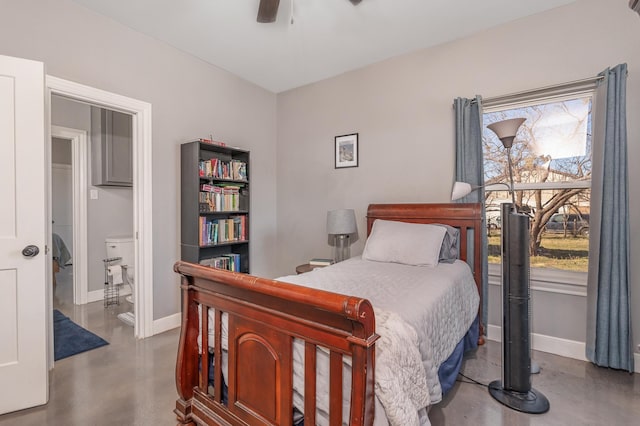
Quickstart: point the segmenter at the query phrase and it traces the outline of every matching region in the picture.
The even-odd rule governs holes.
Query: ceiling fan
[[[260,0],[259,8],[257,18],[257,22],[262,23],[268,23],[275,22],[280,1],[281,0]],[[354,5],[358,4],[363,0],[348,0]]]

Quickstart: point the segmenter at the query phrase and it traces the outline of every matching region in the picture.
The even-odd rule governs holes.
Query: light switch
[[[94,189],[91,189],[90,192],[90,199],[98,199],[98,191]]]

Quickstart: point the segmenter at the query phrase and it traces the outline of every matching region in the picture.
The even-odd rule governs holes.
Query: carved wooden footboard
[[[368,300],[178,261],[173,269],[182,275],[182,326],[176,370],[176,379],[179,396],[175,411],[179,424],[266,425],[293,425],[293,340],[304,341],[304,405],[299,411],[303,412],[305,425],[316,425],[316,383],[319,376],[316,366],[317,347],[325,348],[329,354],[329,390],[328,423],[340,426],[345,418],[352,425],[372,425],[374,417],[374,391],[375,343],[377,339],[373,309]],[[460,258],[470,264],[481,296],[482,270],[480,232],[484,232],[480,204],[380,204],[368,206],[368,235],[375,219],[422,223],[445,223],[460,229]],[[343,382],[343,362],[345,357],[351,357],[351,387],[345,389]],[[343,413],[343,391],[350,394],[349,412]],[[228,364],[223,368],[223,355],[228,355]],[[227,334],[223,337],[223,325],[227,325]],[[212,325],[209,310],[214,310]]]
[[[182,262],[177,262],[173,269],[182,275],[182,326],[176,371],[177,387],[180,396],[175,411],[180,424],[291,425],[293,420],[292,385],[292,340],[297,337],[305,342],[304,401],[304,421],[306,425],[316,425],[316,345],[330,350],[330,394],[329,417],[331,425],[342,423],[343,357],[352,357],[352,382],[349,419],[350,425],[371,425],[374,413],[374,344],[377,339],[373,309],[367,300]],[[228,401],[223,404],[223,381],[222,360],[222,312],[228,315]],[[215,342],[208,341],[209,322],[208,309],[215,309],[214,332]],[[209,359],[213,356],[213,388],[209,386]],[[213,354],[209,354],[208,347],[214,347]],[[202,337],[202,345],[198,344],[198,335]]]

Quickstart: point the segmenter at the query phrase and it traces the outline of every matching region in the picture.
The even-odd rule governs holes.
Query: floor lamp
[[[529,215],[518,212],[515,199],[510,149],[518,129],[525,119],[521,118],[513,118],[486,126],[497,135],[507,152],[510,183],[510,191],[512,203],[502,203],[501,214],[502,297],[503,314],[502,327],[502,378],[489,383],[489,392],[499,402],[518,411],[537,414],[547,412],[550,406],[547,398],[540,392],[532,388],[530,379],[531,371],[530,318],[529,306],[530,302]]]

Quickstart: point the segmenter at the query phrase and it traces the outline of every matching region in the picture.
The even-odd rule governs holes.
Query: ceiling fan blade
[[[275,22],[276,20],[279,3],[280,0],[260,0],[259,8],[257,18],[257,22],[262,23],[268,23]]]

